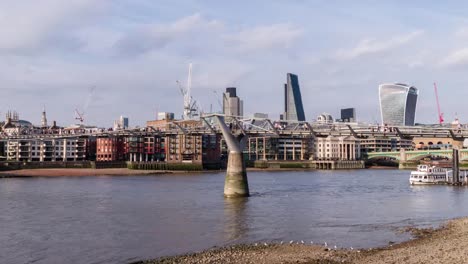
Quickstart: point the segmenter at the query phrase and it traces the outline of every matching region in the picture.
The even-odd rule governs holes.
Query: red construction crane
[[[444,121],[443,117],[443,113],[441,113],[439,101],[438,94],[437,86],[435,82],[434,83],[434,87],[436,99],[437,105],[438,114],[439,124],[442,124]]]

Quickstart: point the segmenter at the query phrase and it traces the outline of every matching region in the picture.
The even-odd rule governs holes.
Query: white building
[[[317,117],[317,122],[320,123],[333,123],[333,117],[329,114],[327,113],[323,113],[318,116]]]
[[[175,117],[174,113],[170,112],[158,112],[157,119],[158,120],[174,120],[174,115]]]
[[[316,158],[320,159],[341,160],[357,160],[361,157],[359,140],[352,136],[348,136],[336,137],[329,136],[325,138],[316,137]]]
[[[86,138],[74,137],[68,138],[53,138],[31,139],[8,139],[5,144],[7,157],[7,160],[20,161],[79,161],[86,160],[88,140]]]

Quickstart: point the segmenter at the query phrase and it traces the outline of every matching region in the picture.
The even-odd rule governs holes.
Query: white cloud
[[[468,37],[468,27],[461,27],[456,30],[454,36],[460,38],[464,38]]]
[[[456,66],[464,65],[468,64],[468,48],[465,48],[454,51],[447,56],[443,59],[440,65],[445,67]]]
[[[216,20],[208,20],[202,17],[200,14],[196,13],[196,14],[182,18],[170,24],[155,24],[143,25],[131,32],[125,35],[116,42],[116,47],[119,52],[124,53],[135,54],[148,52],[155,49],[160,49],[166,47],[170,43],[180,41],[184,41],[188,44],[195,40],[196,40],[197,34],[205,34],[222,30],[223,24]]]
[[[303,35],[303,29],[296,27],[291,24],[272,24],[274,25],[262,26],[258,26],[251,29],[246,29],[236,33],[226,35],[225,40],[229,42],[240,51],[244,52],[276,48],[288,48],[299,38]]]
[[[72,21],[75,16],[80,15],[83,11],[92,9],[95,7],[104,3],[90,0],[69,0],[65,1],[59,0],[44,0],[40,1],[28,0],[19,0],[17,1],[6,1],[0,2],[0,51],[7,52],[23,52],[27,53],[31,52],[45,44],[49,38],[55,38],[58,29],[62,28],[68,23],[77,23]]]
[[[386,40],[366,39],[360,41],[358,45],[351,49],[342,49],[337,51],[334,58],[341,60],[347,60],[354,59],[361,56],[369,54],[373,54],[388,51],[408,43],[423,34],[423,31],[419,30],[418,31],[414,31],[408,34],[397,36]]]

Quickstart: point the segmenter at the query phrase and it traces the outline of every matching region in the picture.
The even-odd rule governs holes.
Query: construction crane
[[[75,108],[75,120],[77,120],[81,123],[79,124],[83,124],[85,120],[85,113],[87,110],[93,98],[93,95],[95,90],[95,86],[92,86],[89,91],[88,94],[88,96],[83,106],[82,111],[79,111],[78,108]]]
[[[434,88],[436,99],[438,114],[439,124],[442,125],[444,121],[443,114],[444,113],[441,113],[439,101],[438,94],[437,86],[435,82],[434,83]]]
[[[220,111],[223,112],[223,105],[220,99],[219,100],[219,95],[217,91],[215,89],[213,92],[216,98],[218,104],[220,108]]]
[[[189,66],[188,78],[187,83],[187,88],[184,88],[182,84],[177,80],[176,82],[178,85],[181,93],[183,97],[184,106],[183,115],[183,119],[185,120],[194,119],[192,118],[198,115],[198,107],[197,102],[193,99],[191,95],[192,77],[192,63],[190,63]]]
[[[83,124],[84,120],[84,112],[81,112],[81,113],[77,110],[79,109],[75,109],[75,119],[80,121],[80,124]]]

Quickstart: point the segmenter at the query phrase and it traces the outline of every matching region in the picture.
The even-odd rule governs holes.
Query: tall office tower
[[[414,87],[399,83],[393,84],[383,84],[379,85],[379,97],[381,114],[382,124],[401,126],[413,126],[415,122],[415,115],[418,93],[418,89]]]
[[[118,130],[127,129],[129,128],[129,121],[128,117],[120,116],[119,120],[115,120],[114,123],[114,131]]]
[[[283,115],[283,119],[287,121],[305,121],[305,117],[300,89],[299,83],[297,75],[291,73],[287,73],[287,82],[284,86],[285,100],[285,112]]]
[[[121,125],[123,129],[128,129],[129,127],[129,119],[128,117],[120,116],[120,120],[119,120]]]
[[[344,122],[355,122],[356,120],[355,108],[344,108],[346,109],[341,109],[341,121]]]
[[[228,116],[234,116],[241,117],[242,119],[243,113],[243,101],[238,97],[237,96],[235,87],[227,87],[225,93],[223,93],[223,114],[227,115]],[[229,120],[229,118],[226,119]]]

